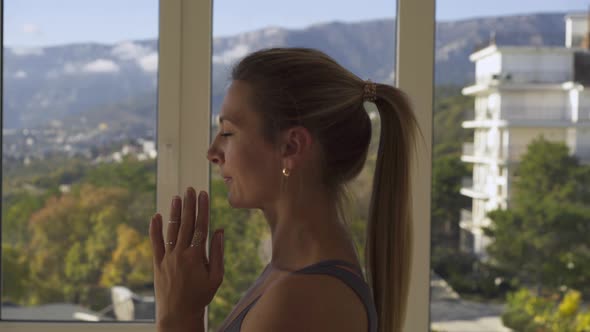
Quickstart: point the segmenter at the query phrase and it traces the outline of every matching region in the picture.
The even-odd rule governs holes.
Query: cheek
[[[228,144],[225,156],[225,160],[234,175],[238,176],[238,174],[246,177],[239,180],[242,181],[248,181],[249,178],[258,177],[257,174],[269,172],[269,164],[271,160],[265,150],[256,147],[257,145],[246,142],[236,142],[234,145]]]
[[[252,191],[256,187],[256,191],[260,190],[264,191],[271,190],[271,186],[273,186],[278,174],[282,173],[282,170],[279,165],[275,165],[274,156],[271,151],[267,151],[253,146],[249,146],[240,150],[241,152],[236,157],[234,165],[236,166],[235,171],[242,176],[239,181],[250,188]]]

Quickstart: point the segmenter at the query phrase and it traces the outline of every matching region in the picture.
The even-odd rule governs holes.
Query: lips
[[[224,177],[224,181],[226,184],[232,180],[232,178],[230,177]]]

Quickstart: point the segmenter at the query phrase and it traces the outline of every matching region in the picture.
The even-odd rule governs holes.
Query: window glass
[[[154,307],[151,247],[148,235],[149,220],[156,209],[156,147],[158,36],[158,1],[81,1],[5,0],[3,6],[2,175],[2,263],[1,320],[84,321],[121,321],[154,320]]]
[[[218,116],[228,83],[232,66],[247,54],[263,48],[276,47],[305,47],[316,48],[326,53],[361,78],[393,85],[395,74],[395,26],[396,0],[369,0],[364,2],[338,1],[313,2],[308,0],[289,3],[258,0],[246,2],[226,0],[214,2],[214,30],[212,67],[212,136],[218,133]],[[232,243],[231,247],[226,247],[224,282],[209,308],[210,331],[216,331],[255,281],[271,258],[271,239],[268,225],[258,210],[231,209],[227,201],[227,187],[219,173],[219,167],[213,166],[211,177],[212,205],[211,222],[225,229],[227,243]],[[351,210],[349,230],[354,240],[361,263],[364,267],[365,228],[376,157],[379,121],[376,109],[371,109],[370,114],[374,121],[372,143],[365,167],[360,176],[349,186],[354,200],[347,208]]]
[[[572,1],[567,4],[550,1],[521,2],[501,1],[474,6],[468,1],[442,1],[437,2],[437,22],[435,60],[435,83],[431,241],[431,326],[433,331],[564,331],[588,329],[589,310],[582,304],[590,301],[590,248],[587,240],[590,235],[590,196],[587,189],[590,184],[590,129],[588,82],[589,15],[584,1]]]

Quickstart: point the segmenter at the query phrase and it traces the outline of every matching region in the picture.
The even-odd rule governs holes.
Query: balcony
[[[470,177],[465,177],[463,178],[462,179],[462,188],[472,188],[473,186],[473,179]]]
[[[556,107],[534,106],[524,106],[520,107],[516,106],[509,106],[500,108],[500,117],[504,120],[518,120],[531,121],[531,125],[536,121],[556,121],[558,122],[571,121],[571,110],[565,107]]]
[[[461,160],[465,162],[472,163],[488,163],[492,161],[497,161],[496,153],[489,147],[483,146],[475,146],[473,142],[468,142],[463,144],[462,149],[462,153]]]
[[[461,209],[460,214],[460,219],[459,224],[460,228],[470,231],[474,229],[472,214],[471,210]]]
[[[537,71],[528,71],[508,72],[480,75],[476,77],[476,84],[480,85],[497,84],[559,84],[573,80],[572,72],[562,70],[558,71],[552,71],[541,70]]]
[[[578,110],[578,122],[590,121],[590,107],[583,107]]]
[[[466,177],[462,179],[462,188],[460,189],[460,193],[466,196],[476,199],[487,199],[488,197],[487,193],[485,191],[482,187],[476,185],[476,186],[473,185],[473,181],[471,177]]]
[[[464,143],[462,147],[462,155],[465,156],[473,156],[474,154],[474,143],[470,142],[466,143]]]

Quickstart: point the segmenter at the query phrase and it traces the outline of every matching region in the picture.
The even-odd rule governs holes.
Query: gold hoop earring
[[[283,168],[282,172],[285,177],[288,177],[290,175],[290,171],[286,168]]]

